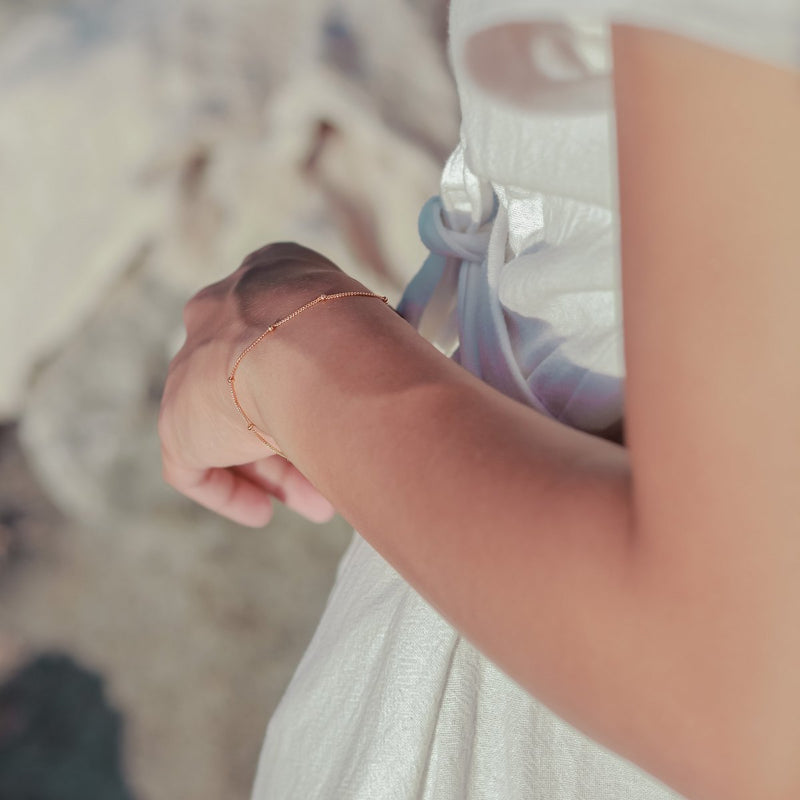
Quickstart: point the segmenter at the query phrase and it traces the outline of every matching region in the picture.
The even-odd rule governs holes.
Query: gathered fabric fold
[[[440,196],[431,198],[422,208],[419,219],[419,234],[430,253],[420,269],[407,287],[398,306],[398,312],[424,336],[448,354],[452,353],[457,341],[457,319],[456,312],[459,277],[463,264],[482,264],[485,260],[491,232],[486,225],[475,231],[459,231],[447,226],[444,219],[445,211]]]
[[[471,193],[481,207],[471,209],[467,193],[451,191],[452,184],[443,185],[443,197],[430,198],[420,213],[419,233],[430,254],[406,290],[397,309],[403,317],[436,346],[482,380],[536,410],[573,427],[595,433],[615,429],[623,415],[622,327],[617,312],[616,264],[610,214],[604,209],[578,207],[571,199],[539,197],[533,206],[522,211],[503,186],[491,188],[493,198],[490,215],[486,218],[486,190]],[[456,173],[462,178],[466,166],[459,161]]]

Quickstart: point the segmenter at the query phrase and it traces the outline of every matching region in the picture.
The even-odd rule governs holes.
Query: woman
[[[231,277],[196,294],[186,308],[187,342],[171,366],[161,418],[165,478],[191,498],[244,524],[263,525],[276,496],[316,520],[338,509],[359,531],[342,563],[324,619],[268,730],[255,798],[519,798],[633,800],[685,796],[694,800],[785,800],[800,796],[800,502],[799,235],[797,188],[800,183],[800,12],[786,0],[751,5],[728,0],[676,10],[674,4],[570,4],[593,19],[563,21],[564,3],[461,0],[451,8],[451,52],[462,103],[463,139],[444,171],[442,198],[426,207],[420,229],[433,254],[406,294],[399,311],[439,344],[438,349],[329,260],[297,245],[271,245],[249,256]],[[236,359],[268,326],[299,312]],[[616,225],[620,228],[621,290],[616,287]],[[622,377],[620,295],[624,314],[625,382]],[[320,294],[359,293],[308,306]],[[610,120],[616,122],[616,148],[608,139]]]

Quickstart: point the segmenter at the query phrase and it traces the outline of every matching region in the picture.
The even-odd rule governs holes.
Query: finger
[[[164,477],[167,482],[186,496],[203,506],[240,524],[251,527],[263,527],[270,521],[273,511],[270,494],[264,487],[254,483],[233,469],[217,468],[197,470],[164,461]]]
[[[250,465],[252,480],[262,482],[279,499],[286,505],[313,522],[320,523],[329,521],[336,513],[333,506],[294,465],[282,458],[268,457]]]

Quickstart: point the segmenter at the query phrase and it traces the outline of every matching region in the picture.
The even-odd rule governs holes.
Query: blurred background
[[[194,506],[162,484],[155,421],[167,364],[182,341],[181,306],[196,289],[231,272],[248,252],[269,241],[293,239],[320,250],[392,301],[425,257],[415,229],[419,208],[437,189],[440,166],[458,137],[457,103],[445,56],[446,0],[20,0],[0,0],[0,800],[247,799],[265,726],[317,623],[351,530],[342,519],[317,527],[282,509],[263,532],[240,528]]]

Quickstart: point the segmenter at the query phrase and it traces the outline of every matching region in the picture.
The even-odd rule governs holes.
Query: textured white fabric
[[[399,308],[407,319],[472,372],[509,395],[569,425],[591,431],[608,431],[622,416],[623,363],[617,253],[614,150],[608,23],[615,20],[666,29],[784,67],[800,67],[800,9],[793,0],[626,0],[453,0],[451,7],[451,56],[459,89],[463,117],[461,141],[443,171],[441,194],[422,209],[419,232],[432,254],[409,287]],[[316,634],[268,728],[254,791],[254,800],[389,800],[673,800],[678,796],[634,766],[571,728],[503,674],[453,630],[361,537],[355,534]],[[510,66],[523,72],[525,91],[508,92],[466,54],[474,36],[485,36],[501,68],[507,23],[529,23],[526,64]]]

